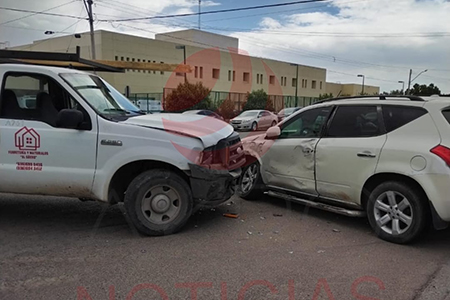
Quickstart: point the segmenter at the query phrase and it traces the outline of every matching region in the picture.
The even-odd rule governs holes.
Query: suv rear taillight
[[[438,156],[445,161],[448,166],[450,166],[450,149],[444,146],[440,145],[437,146],[430,150],[430,152]]]

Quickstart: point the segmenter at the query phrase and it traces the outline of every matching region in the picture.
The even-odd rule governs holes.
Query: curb
[[[430,279],[424,288],[421,294],[414,298],[414,300],[450,300],[450,287],[449,283],[450,277],[450,261],[449,261],[443,265]]]

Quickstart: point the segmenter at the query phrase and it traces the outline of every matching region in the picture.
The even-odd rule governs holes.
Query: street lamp
[[[298,78],[298,72],[299,66],[300,65],[296,64],[291,63],[290,65],[292,66],[296,66],[296,78],[295,95],[295,107],[298,107],[298,83],[299,85]]]
[[[403,81],[399,81],[397,82],[402,84],[402,91],[401,89],[403,95],[404,94],[405,94],[404,88],[405,82]]]
[[[178,45],[174,48],[178,49],[182,49],[183,51],[183,64],[186,65],[186,47],[183,45]],[[184,80],[186,84],[187,81],[187,73],[184,73]]]
[[[365,94],[364,93],[365,83],[365,75],[360,74],[358,75],[357,76],[357,77],[361,77],[363,78],[362,81],[362,90],[361,95]]]
[[[422,71],[416,76],[412,79],[411,80],[412,75],[412,71],[414,70],[410,69],[408,85],[408,93],[410,93],[411,85],[414,81],[415,80],[422,74],[428,71],[428,69],[426,69]]]

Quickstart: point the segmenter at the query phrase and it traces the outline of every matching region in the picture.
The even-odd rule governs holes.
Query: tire
[[[257,131],[258,130],[258,126],[256,122],[253,122],[252,124],[251,131]]]
[[[129,185],[125,195],[124,205],[127,213],[130,219],[138,231],[146,235],[155,236],[168,235],[177,232],[185,225],[192,213],[193,205],[193,200],[190,188],[184,179],[175,173],[171,171],[163,169],[155,169],[143,173],[137,176]]]
[[[374,189],[370,194],[366,209],[370,225],[379,238],[393,243],[404,244],[411,242],[416,239],[422,234],[428,223],[428,215],[429,208],[424,194],[415,187],[399,182],[390,181],[381,184]]]
[[[237,192],[240,197],[246,200],[256,200],[263,196],[264,186],[261,178],[260,171],[260,164],[256,161],[247,166],[243,168],[242,174],[238,182],[238,187]],[[246,184],[245,179],[251,180],[250,181],[251,186],[247,188],[243,188]],[[250,177],[250,173],[254,173],[251,177],[252,179],[248,178]]]
[[[273,121],[271,125],[272,128],[274,126],[278,123],[275,121]]]

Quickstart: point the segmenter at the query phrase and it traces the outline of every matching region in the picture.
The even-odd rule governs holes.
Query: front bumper
[[[249,124],[229,124],[232,125],[235,130],[250,130],[252,126],[252,123],[247,123]]]
[[[189,164],[190,170],[190,178],[191,188],[194,200],[198,204],[202,206],[207,206],[209,207],[218,205],[230,199],[235,193],[237,181],[241,174],[241,169],[233,170],[234,171],[222,170],[208,169],[198,165],[193,164]]]

